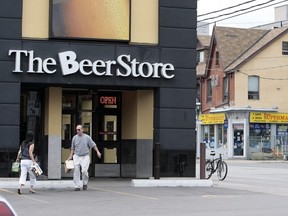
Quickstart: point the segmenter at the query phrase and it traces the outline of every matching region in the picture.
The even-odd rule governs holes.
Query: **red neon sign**
[[[101,96],[100,98],[100,102],[101,104],[110,105],[115,105],[117,104],[116,99],[116,97],[114,96]]]

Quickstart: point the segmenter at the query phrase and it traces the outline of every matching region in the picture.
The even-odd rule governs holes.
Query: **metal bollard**
[[[205,179],[205,172],[206,156],[206,144],[204,143],[200,143],[200,179]]]
[[[154,145],[154,179],[160,179],[160,143],[158,142],[157,141]]]

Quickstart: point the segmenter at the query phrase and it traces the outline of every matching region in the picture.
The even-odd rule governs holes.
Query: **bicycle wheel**
[[[226,162],[224,161],[219,161],[218,164],[217,169],[218,167],[217,171],[217,175],[219,180],[222,181],[226,178],[228,171],[228,167]]]
[[[212,176],[213,172],[213,166],[211,161],[209,160],[207,160],[205,166],[205,179],[208,179]]]

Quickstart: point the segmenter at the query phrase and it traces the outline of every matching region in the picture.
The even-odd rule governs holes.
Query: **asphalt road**
[[[0,188],[0,194],[6,198],[14,208],[19,216],[56,216],[60,215],[79,216],[89,215],[106,216],[142,216],[147,215],[156,216],[179,216],[177,215],[189,216],[193,215],[200,216],[240,216],[247,215],[252,216],[269,215],[286,216],[288,211],[288,161],[275,162],[243,161],[228,160],[228,176],[223,182],[219,181],[216,176],[212,176],[213,183],[213,187],[131,187],[131,180],[114,178],[104,179],[91,179],[88,186],[88,190],[76,192],[71,187],[57,188],[39,188],[36,194],[29,194],[28,191],[23,191],[24,194],[20,196],[16,194],[16,189],[6,188]]]

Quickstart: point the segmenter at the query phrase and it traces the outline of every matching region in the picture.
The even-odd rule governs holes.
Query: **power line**
[[[217,20],[213,22],[206,23],[199,26],[197,28],[212,24],[213,23],[219,22],[224,20],[233,18],[239,16],[249,13],[262,9],[275,5],[285,2],[287,2],[288,0],[283,0],[283,1],[276,3],[265,6],[252,10],[235,15],[225,18],[218,20]]]
[[[274,56],[258,57],[253,57],[253,59],[259,59],[257,60],[261,59],[265,59],[263,60],[270,59],[279,59],[288,58],[288,56],[286,55],[282,55],[284,56]],[[226,60],[233,61],[237,59],[239,59],[243,61],[249,59],[247,60],[251,59],[246,57],[245,58],[241,57],[235,57],[237,58],[233,57],[235,58],[221,58],[222,60]],[[207,58],[207,61],[212,59],[214,58]]]
[[[219,15],[212,17],[203,19],[198,21],[198,22],[202,22],[208,20],[218,18],[220,17],[229,15],[243,11],[244,11],[257,7],[268,4],[276,0],[269,0],[269,1],[255,5],[245,8],[231,12],[224,14]]]
[[[262,68],[256,68],[252,69],[240,70],[243,71],[261,71],[265,70],[274,69],[286,67],[288,67],[288,65],[279,65],[277,66],[268,67]],[[212,71],[216,69],[207,69],[208,71]],[[234,69],[233,71],[237,70],[235,71],[239,72],[239,69]]]
[[[277,66],[268,67],[262,68],[258,68],[246,70],[241,70],[244,71],[259,71],[263,70],[272,69],[279,68],[288,67],[288,65],[279,65]]]
[[[282,81],[288,81],[288,78],[272,78],[268,77],[270,78],[256,75],[261,79],[269,80]],[[247,76],[254,76],[252,75],[239,70],[238,70],[235,72],[243,74]],[[283,67],[287,67],[288,65],[286,65],[284,66],[283,64]]]
[[[242,5],[250,3],[255,1],[257,0],[252,0],[242,3],[232,6],[218,10],[210,12],[196,16],[199,17],[209,15],[215,13],[221,12],[225,10],[231,9]]]
[[[247,70],[240,69],[242,70],[238,69],[235,69],[234,71],[235,73],[239,73],[243,74],[247,76],[255,76],[255,74],[253,74],[247,73],[247,72],[258,71],[262,71],[271,69],[275,69],[279,68],[288,67],[288,65],[280,65],[276,66],[263,68],[245,69]],[[257,75],[259,78],[269,80],[280,80],[285,81],[283,80],[288,80],[288,78],[270,78]],[[212,71],[216,69],[207,69],[208,71]],[[248,71],[246,72],[244,71]]]

